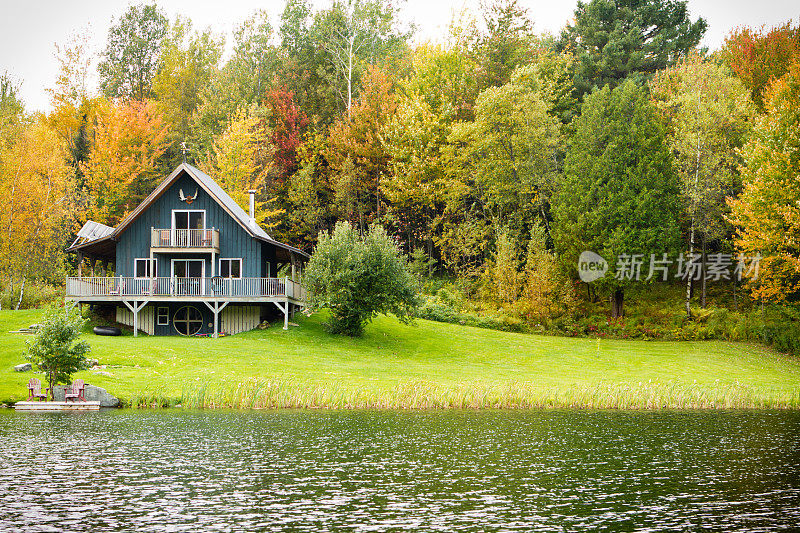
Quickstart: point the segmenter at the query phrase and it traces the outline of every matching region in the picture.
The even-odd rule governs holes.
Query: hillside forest
[[[319,235],[345,220],[361,232],[379,223],[405,253],[424,293],[421,317],[495,328],[560,334],[652,338],[718,338],[768,341],[787,351],[800,348],[800,27],[790,21],[775,27],[734,27],[717,51],[699,47],[707,22],[690,14],[682,0],[591,0],[577,3],[573,17],[557,35],[536,33],[534,16],[513,0],[497,0],[456,16],[439,42],[419,42],[400,16],[400,4],[375,0],[336,0],[325,9],[314,9],[308,0],[287,0],[280,13],[255,12],[238,26],[227,48],[224,38],[181,15],[171,21],[157,4],[134,4],[112,20],[103,49],[91,50],[88,35],[79,33],[54,49],[61,71],[49,90],[52,111],[26,111],[13,71],[0,74],[0,282],[3,309],[33,307],[62,295],[65,276],[77,270],[76,258],[64,252],[86,219],[114,226],[183,160],[209,173],[243,206],[248,189],[257,189],[257,219],[273,238],[312,252]],[[596,281],[583,282],[578,262],[587,250],[607,260],[609,273]]]

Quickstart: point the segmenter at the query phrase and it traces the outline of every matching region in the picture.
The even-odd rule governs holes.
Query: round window
[[[203,326],[203,317],[201,313],[197,308],[190,306],[185,306],[178,309],[175,313],[173,320],[174,327],[179,334],[188,336],[197,334]]]

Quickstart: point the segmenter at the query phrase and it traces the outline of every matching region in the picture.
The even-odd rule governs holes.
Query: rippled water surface
[[[376,531],[395,530],[448,531],[666,531],[670,530],[765,531],[800,529],[800,412],[437,411],[433,412],[358,411],[353,412],[265,411],[258,412],[108,411],[97,413],[17,413],[0,409],[0,530],[301,531]]]

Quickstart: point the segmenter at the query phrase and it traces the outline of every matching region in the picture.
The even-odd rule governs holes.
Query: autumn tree
[[[679,190],[661,122],[645,90],[630,80],[612,90],[607,86],[586,97],[581,114],[575,121],[576,131],[567,155],[564,174],[553,201],[554,220],[553,235],[556,250],[564,266],[575,274],[579,255],[586,250],[601,254],[616,270],[594,283],[610,292],[612,297],[612,315],[615,319],[623,315],[624,290],[633,282],[645,282],[645,275],[637,279],[634,255],[643,260],[676,250],[679,242]]]
[[[285,177],[296,171],[297,155],[297,150],[300,144],[303,131],[309,123],[309,119],[303,111],[295,102],[293,93],[284,87],[274,89],[267,94],[266,103],[271,112],[272,132],[271,141],[275,148],[275,155],[274,160],[280,177]]]
[[[574,12],[574,22],[568,24],[562,32],[559,47],[573,51],[577,58],[575,73],[575,84],[582,95],[594,88],[610,84],[613,88],[629,76],[638,75],[649,76],[682,58],[699,43],[707,27],[706,21],[700,18],[693,22],[690,17],[685,0],[633,0],[629,1],[609,0],[591,0],[587,2],[579,1]]]
[[[481,93],[476,101],[475,122],[456,125],[450,140],[456,151],[455,167],[462,183],[469,184],[468,195],[478,197],[485,218],[494,224],[509,228],[516,239],[526,232],[526,226],[536,217],[547,226],[548,220],[547,209],[557,169],[556,157],[560,142],[560,122],[548,112],[548,106],[539,92],[535,79],[527,69],[519,69],[510,82],[500,87],[490,87]]]
[[[534,41],[533,22],[530,18],[527,9],[521,6],[519,0],[496,0],[483,5],[482,14],[485,29],[473,35],[473,54],[479,66],[478,74],[481,88],[504,85],[509,82],[513,71],[518,67],[531,61],[533,55]]]
[[[155,102],[130,100],[126,102],[106,103],[98,113],[91,153],[86,163],[80,164],[85,177],[87,190],[91,198],[87,214],[89,218],[110,225],[115,225],[130,210],[140,203],[153,188],[160,175],[158,162],[168,146],[169,128]]]
[[[380,183],[382,176],[386,175],[389,162],[389,155],[382,140],[382,133],[386,125],[392,120],[397,108],[396,98],[392,91],[392,84],[387,73],[376,67],[371,67],[367,73],[361,93],[349,116],[343,117],[330,128],[326,157],[336,176],[332,179],[337,193],[337,203],[341,206],[342,212],[355,225],[364,230],[367,225],[367,216],[371,213],[380,214]]]
[[[69,228],[65,224],[74,205],[74,175],[67,163],[67,148],[57,134],[41,116],[24,128],[8,146],[0,146],[0,195],[3,207],[0,211],[0,270],[9,294],[19,295],[14,305],[18,309],[23,302],[27,282],[31,279],[56,283],[61,281],[64,267],[62,251]]]
[[[675,167],[680,179],[683,202],[689,225],[688,247],[690,257],[695,252],[699,238],[705,251],[706,241],[722,238],[727,232],[725,217],[728,212],[726,198],[736,196],[740,187],[738,167],[742,163],[738,152],[751,125],[753,112],[746,89],[725,67],[702,59],[699,54],[694,53],[676,65],[657,74],[651,84],[653,98],[667,125],[667,140],[675,158]],[[687,276],[686,313],[691,316],[690,303],[693,276]],[[701,306],[705,308],[705,276],[703,276]]]
[[[269,227],[275,226],[277,216],[282,214],[276,210],[271,198],[265,198],[265,186],[266,178],[273,164],[274,149],[269,142],[270,132],[265,123],[262,109],[251,107],[241,109],[230,119],[228,127],[214,141],[212,159],[206,165],[226,192],[241,206],[247,206],[249,202],[249,190],[257,191],[255,217],[259,224]]]
[[[758,106],[764,112],[764,91],[771,82],[782,77],[788,70],[791,64],[800,58],[800,28],[791,25],[791,21],[769,29],[763,27],[756,29],[745,27],[736,28],[726,39],[722,54],[726,63],[740,79],[746,88],[750,90],[753,100]]]
[[[800,62],[794,62],[783,77],[769,85],[764,94],[765,115],[758,117],[751,137],[743,149],[744,164],[742,168],[744,188],[740,196],[731,200],[731,219],[737,226],[737,247],[748,256],[763,255],[757,278],[752,273],[750,283],[754,296],[765,301],[796,301],[800,293],[800,178],[800,160],[797,156],[800,143]]]
[[[398,9],[395,4],[371,0],[334,0],[332,7],[317,14],[314,22],[317,44],[327,52],[329,60],[342,83],[336,85],[345,109],[349,115],[356,95],[355,91],[359,84],[362,74],[366,72],[369,65],[379,64],[388,57],[398,53],[404,48],[407,34],[400,30],[397,19]]]
[[[127,12],[120,17],[119,21],[110,28],[106,46],[98,67],[100,78],[100,87],[107,97],[143,100],[152,96],[152,83],[156,73],[161,52],[162,43],[167,33],[168,21],[162,10],[155,4],[144,4],[130,5]]]

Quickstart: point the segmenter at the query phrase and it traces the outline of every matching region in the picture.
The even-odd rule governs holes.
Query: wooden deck
[[[107,302],[140,301],[144,300],[156,302],[175,301],[220,301],[257,303],[270,302],[288,302],[301,305],[305,299],[305,291],[301,284],[289,278],[222,278],[218,277],[190,278],[165,277],[147,278],[123,277],[67,277],[66,282],[66,299],[78,302]]]
[[[59,402],[55,401],[21,401],[14,405],[15,410],[20,411],[98,411],[100,408],[100,401],[94,401]]]

